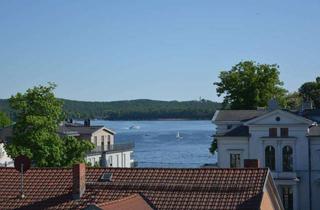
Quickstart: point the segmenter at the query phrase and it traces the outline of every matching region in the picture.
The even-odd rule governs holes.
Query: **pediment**
[[[280,124],[278,125],[285,124],[301,124],[310,125],[314,122],[310,120],[301,116],[285,111],[279,109],[267,113],[263,115],[246,122],[244,125],[265,125],[276,124],[274,125]]]

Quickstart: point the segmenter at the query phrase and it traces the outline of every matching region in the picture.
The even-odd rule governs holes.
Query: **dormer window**
[[[269,128],[269,137],[277,137],[277,128]]]

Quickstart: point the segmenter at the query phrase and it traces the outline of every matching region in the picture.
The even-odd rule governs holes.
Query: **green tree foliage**
[[[211,119],[216,109],[220,109],[222,104],[202,99],[203,100],[185,101],[181,102],[177,101],[168,101],[148,100],[144,99],[108,102],[89,102],[60,99],[63,103],[63,110],[68,118],[83,119],[89,118],[93,119],[98,118],[98,119],[117,120],[144,120],[167,119],[171,119],[175,118],[182,119],[192,119],[196,120],[201,119]],[[14,111],[9,106],[6,99],[0,99],[0,110],[4,111],[14,119],[16,115]]]
[[[301,95],[297,92],[292,92],[294,93],[289,93],[285,96],[286,104],[286,108],[290,110],[299,110],[301,107],[303,99],[302,99]]]
[[[303,100],[308,101],[312,101],[315,108],[320,109],[320,77],[318,77],[317,76],[316,81],[312,82],[307,82],[302,85],[299,89],[299,92],[303,98]]]
[[[286,91],[282,86],[283,84],[278,77],[280,73],[276,64],[268,65],[270,64],[258,64],[252,61],[243,61],[232,67],[231,71],[222,71],[219,76],[220,82],[216,82],[213,84],[217,86],[218,97],[224,95],[224,100],[223,102],[224,106],[229,104],[231,109],[255,109],[258,107],[266,107],[268,102],[271,98],[275,98],[281,105],[285,105],[285,100],[284,98]]]
[[[176,101],[161,101],[141,99],[139,100],[117,101],[113,102],[87,102],[64,100],[64,109],[69,117],[74,118],[97,118],[111,120],[143,120],[166,119],[172,119],[176,118],[181,119],[210,119],[214,113],[216,109],[221,107],[221,105],[208,100],[180,102]]]
[[[75,163],[79,163],[80,162],[84,163],[85,162],[84,158],[86,154],[86,152],[91,150],[95,147],[94,146],[90,141],[86,140],[81,140],[74,137],[68,136],[62,138],[63,142],[63,151],[64,156],[62,165],[65,166],[71,166]]]
[[[7,113],[1,112],[0,113],[0,128],[6,127],[7,126],[11,124],[11,122],[10,118],[5,114]]]
[[[84,152],[90,150],[93,146],[83,141],[78,141],[72,137],[65,138],[61,138],[57,133],[58,126],[63,118],[62,109],[62,102],[55,98],[53,91],[56,86],[52,83],[47,86],[38,86],[27,90],[25,94],[19,93],[9,99],[10,106],[16,111],[16,122],[13,128],[13,135],[12,142],[6,146],[7,153],[13,158],[19,155],[26,155],[33,161],[35,165],[40,167],[55,166],[66,166],[77,161],[82,161]],[[74,149],[79,149],[79,151],[74,151]]]

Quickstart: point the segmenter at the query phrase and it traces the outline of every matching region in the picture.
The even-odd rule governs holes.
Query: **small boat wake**
[[[179,140],[183,139],[183,136],[180,135],[180,132],[178,132],[176,136],[176,139]]]
[[[139,130],[140,128],[141,127],[137,125],[133,125],[129,127],[129,130]]]

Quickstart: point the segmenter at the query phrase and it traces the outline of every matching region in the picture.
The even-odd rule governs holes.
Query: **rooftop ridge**
[[[213,170],[218,171],[247,171],[245,170],[254,171],[252,170],[259,171],[266,171],[269,169],[267,168],[168,168],[162,167],[164,168],[156,167],[136,168],[110,168],[104,167],[106,168],[90,167],[86,167],[86,170],[98,170],[102,172],[108,171],[113,172],[111,171],[128,170],[136,171],[155,170],[159,170],[178,171],[191,171],[189,170],[198,171],[209,171]],[[68,167],[32,167],[28,170],[68,170],[72,171],[72,168]],[[13,167],[8,167],[0,166],[0,170],[6,169],[16,171]]]
[[[129,183],[109,182],[105,183],[97,182],[86,182],[87,186],[106,186],[110,189],[119,190],[123,189],[130,190],[140,190],[165,191],[198,192],[231,192],[229,193],[236,192],[241,192],[256,191],[256,185],[240,184],[228,184],[228,186],[223,183],[219,184],[210,184],[210,186],[205,185],[191,184],[193,185],[187,184],[168,184],[164,183],[154,184],[138,182],[136,183]]]

